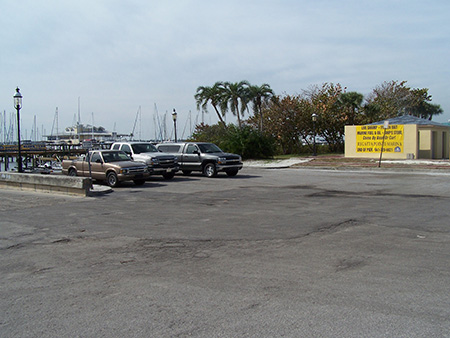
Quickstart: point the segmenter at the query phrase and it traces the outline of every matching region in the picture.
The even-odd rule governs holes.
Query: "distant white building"
[[[101,127],[97,127],[88,125],[79,124],[75,126],[65,128],[64,132],[56,135],[49,135],[45,136],[48,142],[54,143],[58,144],[65,143],[69,145],[77,145],[81,144],[86,141],[97,142],[103,142],[114,141],[121,137],[126,135],[118,135],[117,132],[108,132],[105,128]]]

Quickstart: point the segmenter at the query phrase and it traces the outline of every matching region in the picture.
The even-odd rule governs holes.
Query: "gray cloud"
[[[94,112],[96,124],[112,129],[115,123],[119,132],[131,132],[137,108],[142,107],[143,132],[152,137],[155,102],[161,114],[177,107],[181,125],[187,124],[188,112],[197,117],[193,95],[198,85],[210,85],[219,80],[239,81],[245,79],[256,84],[269,83],[277,93],[297,93],[311,85],[326,82],[338,82],[352,90],[368,94],[372,88],[384,81],[407,80],[411,87],[430,88],[434,103],[441,104],[446,114],[439,120],[446,121],[450,116],[450,100],[446,94],[446,80],[449,74],[448,52],[450,35],[447,15],[450,5],[443,1],[418,2],[404,1],[278,1],[168,1],[164,2],[122,1],[27,1],[4,3],[0,18],[5,28],[0,33],[0,78],[0,110],[12,111],[12,96],[16,85],[20,86],[24,95],[23,124],[30,127],[34,116],[50,131],[55,109],[59,106],[60,124],[71,125],[81,96],[82,122],[89,123]],[[216,123],[215,116],[210,114],[211,123]]]

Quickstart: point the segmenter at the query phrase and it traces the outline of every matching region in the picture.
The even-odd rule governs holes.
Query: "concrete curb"
[[[113,192],[113,190],[111,187],[102,185],[97,185],[95,183],[89,191],[87,196],[92,197],[100,196],[106,194]]]
[[[83,196],[88,196],[90,188],[90,179],[83,177],[56,176],[52,175],[29,174],[25,173],[1,172],[0,175],[0,188],[33,191],[39,192],[56,193],[68,195]]]

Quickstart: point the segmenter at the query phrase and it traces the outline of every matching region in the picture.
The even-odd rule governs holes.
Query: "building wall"
[[[419,129],[419,158],[428,159],[449,159],[449,146],[450,148],[449,139],[450,131],[442,128],[430,128],[426,129]]]
[[[430,158],[430,160],[432,156],[431,152],[432,144],[432,137],[431,130],[420,130],[419,133],[419,141],[418,139],[419,147],[419,157],[417,158]]]
[[[409,154],[415,158],[417,158],[418,154],[418,130],[417,125],[403,125],[403,147],[402,152],[383,152],[383,159],[407,159]],[[364,158],[379,158],[381,152],[357,152],[357,138],[356,134],[357,130],[357,126],[345,126],[345,157]]]

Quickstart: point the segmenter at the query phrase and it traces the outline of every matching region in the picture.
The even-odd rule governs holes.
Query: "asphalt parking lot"
[[[1,190],[0,213],[0,337],[188,337],[450,337],[450,177],[448,173],[373,170],[373,171],[244,168],[235,178],[224,175],[211,179],[198,175],[178,176],[169,181],[155,177],[141,187],[126,183],[109,194],[84,198]]]

